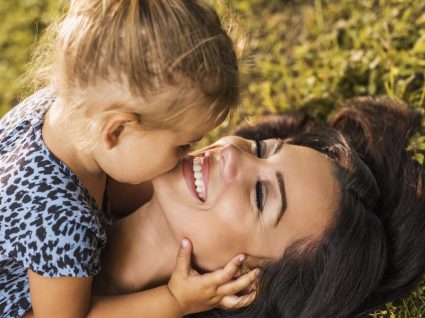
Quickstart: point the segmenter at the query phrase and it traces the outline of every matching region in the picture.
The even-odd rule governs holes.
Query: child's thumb
[[[191,258],[192,246],[190,240],[189,240],[185,238],[182,241],[178,251],[176,263],[176,271],[181,272],[182,272],[188,275],[191,269]]]

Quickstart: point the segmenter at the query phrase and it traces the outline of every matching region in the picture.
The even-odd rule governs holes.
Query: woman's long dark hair
[[[365,97],[349,101],[345,107],[335,115],[327,128],[315,128],[315,122],[301,111],[265,117],[256,127],[240,127],[235,134],[251,139],[285,138],[289,143],[311,147],[328,156],[334,163],[334,173],[340,185],[339,202],[335,220],[320,239],[312,240],[307,239],[295,242],[285,251],[281,259],[264,267],[259,280],[259,293],[255,303],[248,308],[236,311],[216,311],[200,314],[196,317],[233,317],[308,318],[363,317],[388,302],[403,296],[414,287],[425,268],[425,215],[424,170],[405,150],[410,137],[420,125],[420,116],[412,110],[391,100]]]

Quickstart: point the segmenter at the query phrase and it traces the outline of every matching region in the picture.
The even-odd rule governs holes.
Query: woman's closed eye
[[[256,185],[255,183],[256,202],[256,206],[260,213],[261,212],[262,212],[264,208],[264,199],[263,182],[260,181],[262,180],[257,180]],[[264,141],[260,140],[256,139],[258,140],[255,140],[256,146],[256,154],[258,158],[263,158],[264,156],[266,143]]]
[[[264,158],[265,151],[266,145],[266,143],[262,140],[257,139],[255,140],[256,148],[256,154],[258,158]]]

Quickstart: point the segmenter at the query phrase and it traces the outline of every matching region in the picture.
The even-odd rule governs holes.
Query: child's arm
[[[91,293],[92,277],[80,278],[69,277],[53,278],[41,276],[28,269],[28,275],[33,315],[36,318],[40,317],[47,318],[54,317],[69,318],[86,317],[87,312],[90,304]]]
[[[166,285],[157,288],[142,292],[118,296],[96,297],[92,298],[92,306],[90,306],[90,294],[92,277],[88,278],[72,278],[68,277],[60,278],[49,278],[43,277],[29,270],[30,289],[32,306],[32,314],[28,313],[26,317],[43,318],[71,318],[100,317],[104,318],[115,317],[125,318],[138,317],[147,317],[151,318],[160,317],[181,317],[181,310],[179,305],[168,289]]]
[[[130,318],[134,317],[165,318],[178,318],[191,313],[205,311],[218,306],[225,308],[240,308],[248,305],[254,300],[255,291],[243,296],[235,296],[239,292],[248,288],[256,279],[258,271],[254,270],[233,281],[232,280],[243,261],[240,256],[234,258],[222,269],[208,274],[200,275],[193,270],[190,265],[191,259],[191,243],[186,239],[187,245],[179,249],[175,270],[167,286],[162,286],[142,292],[119,296],[97,297],[93,299],[92,306],[89,317],[93,318],[102,317],[106,318],[113,317],[121,317]]]
[[[45,318],[56,317],[66,318],[99,317],[105,318],[120,317],[130,318],[134,317],[165,318],[179,318],[190,313],[204,311],[219,306],[226,308],[235,308],[249,305],[255,297],[255,291],[243,296],[235,296],[235,294],[245,289],[253,283],[257,275],[257,271],[252,271],[233,281],[231,280],[241,264],[241,257],[236,257],[227,264],[225,268],[205,275],[199,275],[190,267],[191,247],[190,243],[185,248],[181,247],[178,254],[176,268],[168,285],[141,292],[118,296],[94,297],[89,306],[92,278],[45,278],[29,270],[30,289],[34,318],[41,317]]]

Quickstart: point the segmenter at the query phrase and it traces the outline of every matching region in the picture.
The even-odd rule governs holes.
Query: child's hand
[[[201,275],[191,268],[191,257],[192,247],[189,240],[184,239],[178,253],[175,269],[168,284],[168,287],[170,291],[180,305],[184,315],[208,310],[218,306],[222,308],[239,308],[247,306],[255,299],[256,291],[251,288],[249,293],[238,297],[236,294],[251,287],[258,276],[259,270],[255,269],[233,280],[232,279],[242,264],[245,259],[245,255],[239,255],[235,257],[222,269],[207,274]]]

